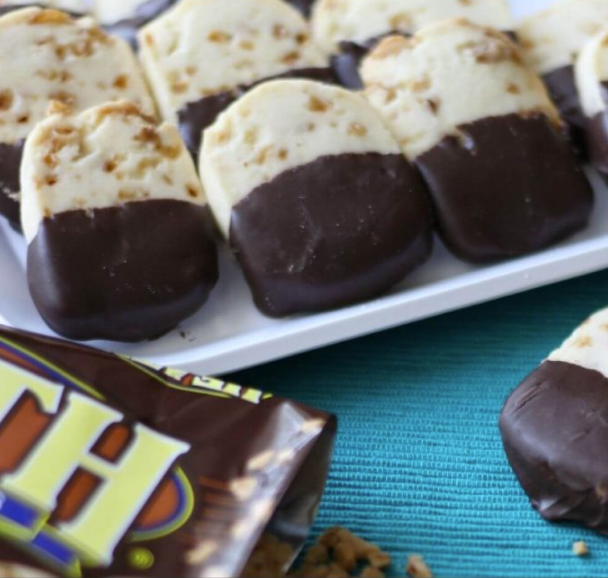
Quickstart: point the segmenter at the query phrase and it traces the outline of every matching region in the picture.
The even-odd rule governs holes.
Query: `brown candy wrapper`
[[[0,327],[0,576],[86,576],[239,577],[262,534],[279,542],[285,551],[285,563],[290,564],[306,538],[324,489],[337,424],[332,416],[259,391],[166,368],[157,368],[85,347]]]

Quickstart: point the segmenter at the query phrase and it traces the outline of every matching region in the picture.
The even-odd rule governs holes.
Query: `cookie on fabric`
[[[153,120],[128,101],[103,105],[75,115],[59,105],[57,112],[36,126],[26,141],[21,173],[22,191],[22,225],[28,245],[27,270],[30,292],[41,316],[57,334],[74,339],[107,339],[121,341],[139,341],[158,337],[198,310],[206,301],[218,277],[216,248],[209,234],[210,217],[205,196],[191,158],[176,128],[168,124],[157,126]]]
[[[517,32],[527,62],[543,79],[560,113],[569,126],[573,144],[580,155],[586,158],[585,119],[581,107],[574,76],[574,63],[584,45],[608,25],[608,3],[604,0],[559,0],[543,10],[524,19],[518,27]]]
[[[36,8],[26,8],[8,13],[0,18],[0,137],[0,212],[16,227],[19,223],[19,170],[24,140],[36,124],[44,118],[51,101],[60,101],[77,112],[106,102],[126,99],[132,101],[148,114],[154,114],[154,106],[132,50],[123,40],[109,36],[90,19],[73,19],[63,12]]]
[[[525,66],[517,46],[504,34],[457,19],[431,25],[421,30],[410,40],[397,35],[383,40],[364,61],[361,69],[369,102],[378,110],[397,138],[405,155],[418,167],[426,181],[433,199],[440,233],[452,252],[470,262],[486,262],[525,254],[544,248],[583,228],[587,223],[592,207],[592,191],[564,133],[564,126],[539,77]]]
[[[214,121],[218,114],[237,98],[253,86],[268,79],[278,77],[302,77],[331,82],[334,78],[325,56],[313,43],[307,22],[294,8],[280,0],[184,0],[179,5],[144,28],[139,35],[142,63],[164,119],[179,125],[183,138],[193,154],[198,152],[202,131]]]
[[[219,228],[229,241],[250,285],[256,305],[262,312],[275,317],[340,307],[380,295],[402,280],[430,256],[432,240],[430,207],[424,186],[418,174],[400,152],[398,144],[377,114],[361,96],[338,87],[304,80],[283,80],[266,83],[254,89],[226,110],[206,132],[200,158],[199,171]]]
[[[532,505],[548,521],[577,521],[603,533],[608,533],[608,512],[606,508],[608,475],[608,309],[594,315],[577,329],[569,339],[521,383],[509,398],[502,411],[500,425],[505,450],[510,463]]]
[[[341,82],[346,87],[358,89],[363,87],[358,71],[361,60],[381,39],[387,36],[397,34],[408,36],[425,26],[437,21],[458,17],[465,18],[475,23],[505,31],[513,31],[513,20],[507,0],[472,0],[465,2],[458,0],[392,0],[388,2],[381,0],[318,0],[314,10],[312,24],[315,41],[329,54],[334,55],[332,62]]]

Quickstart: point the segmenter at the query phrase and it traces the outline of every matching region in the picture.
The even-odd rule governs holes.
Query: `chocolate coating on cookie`
[[[166,124],[158,126],[131,103],[121,102],[90,109],[78,115],[60,111],[38,125],[26,141],[21,172],[23,229],[28,243],[28,279],[31,295],[42,316],[56,332],[73,339],[109,339],[121,341],[138,341],[154,338],[168,331],[203,305],[216,282],[218,274],[216,249],[210,234],[210,219],[206,199],[191,159],[175,127]]]
[[[608,532],[608,511],[605,506],[608,493],[608,353],[608,309],[594,315],[576,330],[571,337],[519,386],[507,401],[501,415],[500,424],[505,449],[511,465],[534,507],[545,518],[552,521],[566,520],[579,522],[604,533]]]
[[[387,291],[428,258],[432,241],[430,210],[423,183],[415,170],[400,153],[398,145],[380,119],[362,97],[340,88],[313,82],[291,80],[270,82],[257,87],[224,112],[206,133],[201,153],[200,173],[220,230],[227,236],[251,288],[255,303],[262,312],[275,317],[339,307],[374,297]]]
[[[58,102],[76,111],[107,102],[125,99],[133,101],[150,114],[154,114],[154,106],[133,53],[125,41],[110,37],[89,19],[73,19],[63,12],[33,8],[26,8],[8,13],[0,18],[0,67],[2,74],[0,81],[0,143],[6,155],[0,163],[0,210],[14,225],[18,224],[18,200],[19,194],[18,177],[20,154],[23,141],[37,123],[44,118],[51,103]]]
[[[330,309],[381,295],[425,261],[430,255],[431,235],[424,187],[413,167],[400,155],[383,155],[370,153],[327,156],[291,170],[258,187],[233,208],[230,232],[230,243],[250,285],[257,307],[268,315],[280,317],[295,313]]]
[[[543,114],[526,117],[515,114],[488,118],[458,127],[460,136],[450,136],[416,159],[415,163],[428,184],[436,209],[439,229],[443,239],[454,254],[468,261],[485,262],[527,254],[555,243],[586,226],[593,204],[592,192],[581,169],[575,165],[572,152],[562,135]]]
[[[48,325],[60,335],[77,340],[100,339],[136,342],[161,336],[187,317],[195,313],[206,301],[217,280],[218,272],[216,248],[208,232],[209,215],[208,208],[182,201],[168,200],[154,200],[143,202],[130,202],[121,206],[84,211],[78,210],[64,212],[43,220],[35,237],[28,249],[27,267],[30,291],[40,313]]]
[[[381,42],[366,59],[361,70],[367,87],[364,94],[382,115],[398,139],[405,155],[417,165],[426,181],[434,202],[440,232],[448,247],[458,256],[469,261],[482,262],[524,254],[549,245],[584,227],[592,207],[592,192],[563,132],[563,126],[540,79],[524,65],[518,47],[504,35],[460,20],[452,20],[426,27],[409,40],[401,37],[390,37]]]
[[[242,94],[243,90],[266,79],[292,75],[302,76],[312,70],[312,78],[318,78],[319,70],[329,67],[328,59],[312,42],[308,23],[294,8],[279,0],[185,0],[172,10],[143,28],[139,35],[142,62],[162,115],[165,120],[178,124],[181,117],[185,122],[183,132],[191,148],[200,138],[200,132],[225,104]],[[197,117],[204,121],[196,128],[192,120]]]

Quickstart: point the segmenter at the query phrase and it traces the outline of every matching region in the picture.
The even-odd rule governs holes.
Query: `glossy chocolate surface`
[[[581,522],[599,531],[608,533],[608,380],[601,373],[568,363],[546,361],[523,382],[507,401],[500,418],[500,425],[504,446],[510,463],[522,486],[530,498],[533,507],[548,521],[568,520]]]
[[[20,191],[20,168],[23,152],[24,140],[14,144],[0,143],[0,215],[6,217],[14,228],[20,229],[20,204],[18,200],[18,196]]]
[[[205,97],[197,101],[188,103],[178,111],[178,119],[180,132],[185,143],[192,155],[196,156],[202,141],[202,132],[212,124],[220,113],[240,97],[250,90],[265,82],[280,79],[307,79],[334,84],[336,83],[336,78],[331,68],[304,68],[289,71],[280,75],[266,78],[250,85],[241,85],[230,91],[222,92]]]
[[[449,249],[458,256],[471,262],[486,262],[530,253],[555,243],[586,226],[593,204],[592,190],[567,140],[545,115],[537,114],[526,117],[512,115],[486,118],[460,127],[460,135],[447,137],[415,161],[426,181],[433,199],[440,233]]]
[[[230,243],[250,285],[256,305],[262,312],[275,317],[340,307],[377,296],[388,290],[429,257],[432,243],[432,230],[429,204],[423,184],[415,170],[402,156],[367,153],[321,157],[311,163],[289,170],[254,190],[232,209]]]
[[[571,65],[554,70],[542,76],[551,97],[560,112],[562,117],[569,127],[570,138],[577,154],[583,158],[587,158],[586,140],[585,135],[586,121],[581,106],[576,85],[574,74],[574,67]]]
[[[30,291],[37,307],[48,325],[59,334],[72,339],[105,339],[134,342],[158,337],[198,310],[206,301],[218,278],[218,269],[216,248],[207,230],[209,215],[208,208],[181,201],[156,200],[128,203],[119,207],[60,213],[51,218],[44,219],[36,236],[28,248],[27,266]]]

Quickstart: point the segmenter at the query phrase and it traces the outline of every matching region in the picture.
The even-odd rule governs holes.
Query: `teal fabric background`
[[[437,577],[608,577],[608,540],[578,526],[546,524],[530,507],[504,457],[497,422],[502,403],[519,382],[590,313],[608,304],[608,272],[603,272],[404,327],[236,374],[231,378],[335,412],[341,419],[332,473],[314,532],[332,525],[344,525],[388,550],[395,560],[392,576],[403,576],[407,553],[422,553]],[[589,544],[592,555],[585,559],[572,556],[571,542],[583,539]]]

